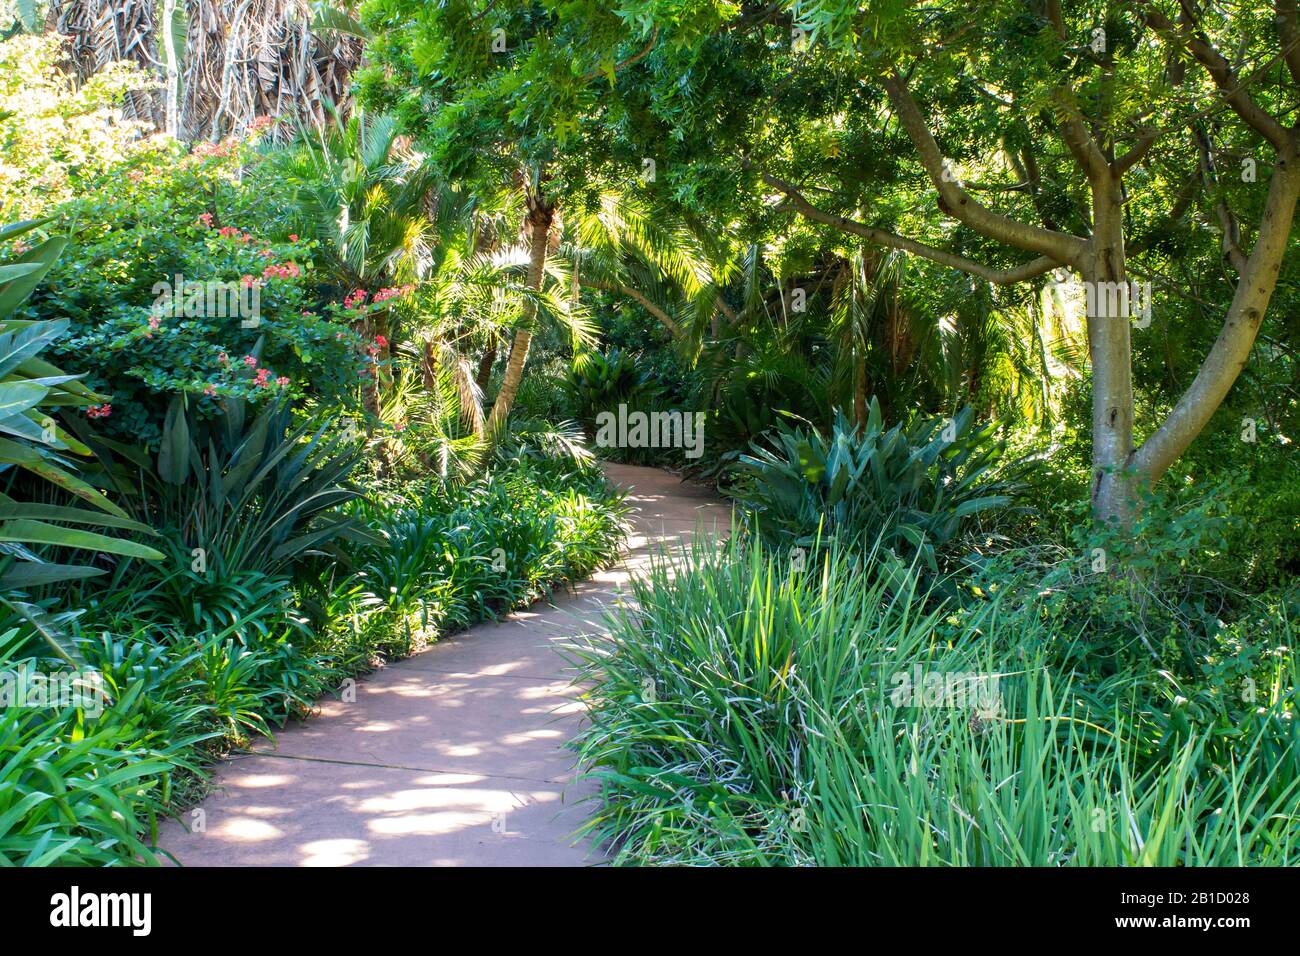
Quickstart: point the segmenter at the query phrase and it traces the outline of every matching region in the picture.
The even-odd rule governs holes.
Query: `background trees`
[[[510,95],[521,143],[534,143],[539,131],[572,130],[575,146],[555,158],[556,179],[576,189],[596,175],[637,183],[716,230],[761,230],[796,214],[851,243],[890,247],[1000,286],[1058,284],[1077,278],[1097,294],[1088,321],[1094,515],[1126,520],[1135,499],[1134,479],[1157,480],[1206,426],[1249,356],[1284,267],[1297,196],[1297,130],[1287,124],[1296,95],[1293,4],[1248,4],[1230,14],[1192,4],[1044,3],[941,4],[912,9],[886,3],[850,8],[821,3],[667,6],[629,2],[603,10],[502,3],[460,18],[459,48],[481,49],[496,30],[510,39],[524,17],[532,36],[498,93]],[[1139,422],[1134,402],[1131,318],[1133,282],[1150,283],[1154,314],[1176,327],[1194,294],[1178,268],[1189,256],[1230,273],[1197,306],[1215,318],[1216,338],[1175,333],[1195,349],[1196,363],[1178,369],[1177,386]],[[375,0],[365,14],[397,33],[401,4]],[[445,46],[418,45],[430,57]]]

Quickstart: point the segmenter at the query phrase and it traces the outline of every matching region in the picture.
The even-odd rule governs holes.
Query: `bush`
[[[192,749],[203,736],[192,731],[204,709],[192,701],[171,707],[165,720],[169,733],[157,734],[159,707],[147,680],[113,683],[124,672],[143,668],[176,672],[174,667],[133,651],[134,661],[104,675],[111,698],[97,715],[93,706],[20,706],[9,700],[0,710],[0,862],[16,865],[99,865],[158,862],[152,847],[152,827],[169,802],[174,775],[195,770]],[[0,672],[8,676],[24,668],[47,674],[64,663],[19,654],[22,636],[12,629],[0,636]]]
[[[151,146],[140,139],[146,124],[122,120],[118,107],[131,91],[144,89],[157,82],[132,63],[123,62],[108,64],[78,86],[58,68],[67,55],[67,38],[56,35],[19,35],[0,42],[0,115],[6,127],[0,142],[0,221],[35,217],[51,206],[85,191],[99,174]]]
[[[939,560],[972,525],[973,516],[1010,505],[1015,486],[994,472],[1004,445],[993,440],[994,426],[973,427],[973,410],[966,408],[951,419],[920,417],[885,430],[878,403],[872,401],[866,426],[860,431],[840,413],[828,437],[815,430],[783,424],[769,435],[771,449],[755,443],[751,454],[739,457],[737,497],[758,530],[770,540],[808,546],[823,534],[834,535],[909,561],[915,557],[932,571],[939,571]]]
[[[805,572],[791,571],[787,555],[736,540],[714,556],[698,547],[675,570],[661,561],[612,620],[612,633],[576,651],[583,678],[591,683],[591,727],[578,740],[581,762],[603,788],[589,832],[613,845],[620,863],[935,865],[1293,865],[1300,861],[1300,778],[1295,761],[1294,687],[1300,663],[1288,625],[1279,652],[1253,678],[1282,681],[1282,693],[1260,695],[1256,720],[1225,728],[1131,678],[1090,684],[1048,665],[1068,638],[996,601],[959,616],[931,607],[915,591],[889,595],[879,567],[833,545]]]
[[[105,397],[98,427],[110,436],[156,447],[166,411],[176,394],[187,396],[202,417],[217,415],[222,400],[313,399],[343,406],[357,405],[360,379],[372,362],[341,306],[317,299],[312,261],[317,245],[281,229],[267,208],[254,215],[243,208],[249,197],[269,189],[251,152],[233,147],[211,156],[159,144],[94,177],[93,190],[50,211],[69,240],[69,248],[25,307],[24,318],[67,318],[70,334],[55,345],[53,355]]]
[[[355,509],[375,537],[375,546],[357,552],[358,574],[331,587],[353,594],[363,612],[340,618],[334,639],[344,647],[369,646],[371,655],[402,656],[428,642],[533,601],[556,586],[582,578],[613,560],[625,536],[623,496],[609,489],[598,469],[521,458],[477,481],[459,486],[434,480],[404,485],[392,495],[401,504],[359,501]]]

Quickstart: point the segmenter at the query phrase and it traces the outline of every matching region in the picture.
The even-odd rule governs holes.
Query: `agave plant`
[[[633,408],[644,408],[658,397],[660,388],[646,372],[638,355],[613,348],[606,352],[586,351],[575,357],[572,367],[569,384],[575,396],[579,413],[583,422],[590,426],[599,412],[615,410],[621,403]]]
[[[200,421],[179,395],[168,411],[156,460],[137,448],[102,439],[89,442],[103,463],[105,479],[121,490],[138,517],[168,531],[185,545],[199,574],[204,567],[222,575],[236,570],[277,574],[307,555],[320,553],[339,540],[370,540],[359,523],[339,511],[338,506],[359,495],[346,481],[362,455],[360,448],[328,423],[294,425],[292,408],[285,403],[268,405],[253,414],[241,400],[227,400],[225,412],[218,420]]]
[[[960,536],[972,516],[1012,504],[1015,483],[995,473],[1004,445],[994,439],[995,424],[976,426],[969,406],[950,419],[921,416],[885,429],[878,401],[873,396],[861,429],[838,412],[828,437],[815,430],[783,424],[769,434],[770,448],[754,443],[751,454],[739,457],[740,499],[765,536],[806,546],[820,533],[836,534],[900,559],[918,559],[932,571],[938,571],[940,553]]]
[[[90,449],[67,432],[54,416],[62,410],[89,406],[106,400],[40,357],[41,351],[67,331],[67,321],[30,322],[9,318],[46,274],[66,245],[66,239],[56,238],[41,243],[13,261],[0,264],[0,434],[0,472],[9,473],[9,491],[14,489],[17,468],[34,475],[50,500],[39,503],[18,500],[0,493],[0,587],[10,591],[102,574],[104,569],[86,564],[53,563],[45,557],[43,548],[54,547],[160,560],[161,552],[130,540],[84,529],[91,527],[152,534],[151,527],[133,520],[77,473],[80,468],[74,456],[90,456]],[[0,241],[16,239],[43,224],[31,221],[0,227]],[[92,507],[70,504],[77,499]]]

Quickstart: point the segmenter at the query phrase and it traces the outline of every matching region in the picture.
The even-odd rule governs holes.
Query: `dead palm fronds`
[[[313,8],[306,0],[175,0],[170,27],[179,75],[169,102],[162,6],[154,0],[51,0],[47,23],[71,38],[70,64],[76,79],[83,80],[113,61],[133,61],[160,78],[157,88],[133,92],[123,110],[129,117],[151,121],[159,130],[173,125],[179,138],[216,140],[244,131],[260,116],[285,121],[280,128],[291,134],[301,123],[324,126],[330,104],[348,113],[349,77],[361,60],[362,39],[336,29],[313,30]],[[168,124],[169,107],[175,107],[175,119]]]
[[[152,0],[51,0],[47,20],[57,32],[69,37],[70,71],[79,84],[114,62],[129,61],[152,73],[159,73],[163,67],[157,56],[156,29],[157,4]],[[156,88],[129,92],[122,106],[124,116],[157,124],[162,122],[162,104]]]

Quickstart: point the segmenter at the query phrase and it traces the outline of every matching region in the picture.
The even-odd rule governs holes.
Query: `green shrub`
[[[878,403],[872,401],[866,426],[860,431],[840,413],[827,437],[815,430],[783,424],[770,435],[771,448],[756,444],[738,460],[738,499],[760,532],[770,540],[808,546],[824,532],[908,561],[915,557],[934,572],[945,550],[951,548],[977,515],[1008,506],[1015,486],[995,473],[1003,445],[993,439],[994,425],[975,427],[969,406],[951,419],[920,417],[885,430]]]
[[[296,422],[293,408],[286,402],[249,409],[238,399],[227,399],[219,417],[204,420],[177,398],[168,413],[156,459],[136,447],[86,436],[103,464],[102,475],[141,520],[166,532],[173,542],[173,555],[204,581],[209,569],[218,576],[243,570],[279,574],[304,558],[343,541],[365,539],[359,524],[338,509],[359,494],[347,481],[360,460],[361,450],[342,433],[329,434],[329,423]],[[175,569],[162,569],[164,576],[176,573]]]
[[[217,415],[221,401],[234,396],[258,403],[272,399],[309,397],[348,407],[358,403],[360,374],[371,364],[360,336],[349,323],[352,316],[330,297],[319,298],[313,266],[317,243],[277,224],[269,201],[252,211],[245,207],[251,197],[272,193],[266,172],[250,150],[232,147],[211,155],[155,147],[96,175],[91,190],[49,211],[70,245],[23,310],[27,319],[67,319],[70,334],[55,344],[52,355],[99,393],[110,410],[96,421],[106,435],[156,447],[166,411],[175,395],[186,395],[202,418]],[[257,315],[247,314],[253,284],[257,286]]]
[[[580,420],[590,428],[594,428],[595,417],[601,412],[616,411],[621,403],[632,409],[647,409],[659,395],[659,389],[643,369],[640,355],[613,348],[604,353],[593,351],[582,352],[574,358],[570,374],[570,386],[574,395]]]
[[[60,68],[68,56],[67,37],[52,34],[18,35],[0,42],[0,114],[6,127],[0,141],[0,220],[33,217],[89,188],[100,173],[137,155],[157,148],[156,141],[141,139],[144,123],[122,120],[116,109],[131,91],[147,88],[155,81],[132,62],[107,63],[79,85]]]
[[[1256,678],[1281,680],[1281,692],[1260,696],[1256,723],[1239,723],[1230,736],[1193,711],[1181,736],[1166,731],[1184,704],[1161,705],[1160,694],[1130,676],[1090,685],[1048,665],[1070,639],[1045,628],[1037,617],[991,601],[973,613],[949,614],[910,590],[890,595],[880,566],[832,545],[804,572],[792,571],[786,556],[738,539],[714,554],[701,545],[674,567],[661,561],[612,618],[612,633],[574,651],[590,690],[591,726],[578,740],[581,762],[602,788],[588,831],[611,844],[621,863],[936,865],[1293,865],[1300,861],[1300,780],[1294,760],[1295,683],[1300,663],[1292,641]],[[923,690],[918,700],[899,693],[910,686]],[[951,693],[964,687],[979,689],[963,700]]]
[[[353,511],[364,520],[377,543],[356,553],[357,575],[329,586],[353,595],[357,613],[340,615],[334,640],[347,647],[365,646],[372,655],[403,656],[424,644],[537,599],[551,588],[582,578],[613,560],[625,535],[623,496],[608,489],[599,470],[522,457],[467,485],[430,480],[403,485],[396,495],[399,502],[357,501]]]
[[[191,759],[201,736],[192,731],[197,711],[171,714],[172,734],[157,734],[158,703],[150,698],[148,683],[139,679],[118,687],[110,677],[106,682],[111,698],[97,715],[90,706],[0,707],[0,865],[105,865],[158,862],[151,840],[156,819],[165,813],[176,772],[198,772]],[[20,636],[12,629],[0,636],[0,672],[13,673],[24,666],[48,673],[52,661],[17,654]],[[137,656],[136,667],[153,666]]]

